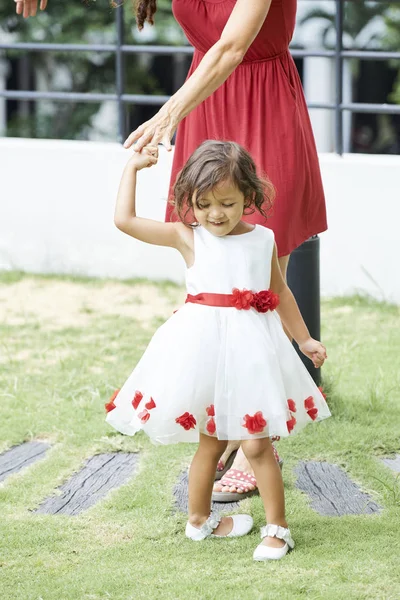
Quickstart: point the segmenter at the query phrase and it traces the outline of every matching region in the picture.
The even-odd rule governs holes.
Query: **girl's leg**
[[[189,477],[189,523],[195,527],[200,528],[209,517],[211,509],[211,496],[215,473],[218,461],[226,447],[227,442],[218,440],[208,435],[200,434],[200,440],[198,448],[190,466]],[[214,530],[214,534],[223,536],[228,534],[232,530],[233,523],[231,517],[223,517],[218,527]]]
[[[271,443],[268,437],[259,439],[242,441],[242,449],[254,471],[261,497],[263,502],[267,524],[275,524],[287,528],[287,523],[285,516],[284,488],[281,471],[275,459]],[[271,547],[283,547],[285,542],[277,538],[266,537],[263,541],[264,544]]]

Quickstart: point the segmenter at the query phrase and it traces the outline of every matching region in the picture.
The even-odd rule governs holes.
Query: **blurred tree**
[[[344,0],[343,15],[344,36],[343,43],[346,48],[355,48],[369,46],[374,42],[379,41],[380,37],[371,26],[372,21],[385,15],[389,7],[389,3],[378,1],[352,0]],[[321,6],[312,9],[301,19],[300,23],[305,23],[313,19],[319,19],[322,21],[321,34],[321,42],[323,47],[330,48],[334,47],[336,40],[335,6],[332,2],[331,9]]]
[[[399,3],[379,1],[344,0],[343,9],[343,47],[347,49],[367,49],[378,48],[382,50],[400,50]],[[350,95],[346,101],[357,101],[375,103],[400,102],[400,77],[396,78],[398,82],[391,94],[394,83],[393,62],[390,66],[380,61],[364,61],[357,59],[353,59],[345,61],[345,71],[348,66],[351,74]],[[400,134],[397,116],[354,113],[350,117],[352,125],[352,150],[356,152],[391,153],[399,151]],[[314,20],[320,20],[321,24],[320,34],[323,47],[333,49],[336,42],[335,3],[331,3],[331,10],[322,6],[312,9],[301,19],[301,24]]]
[[[393,5],[386,15],[385,20],[387,31],[384,40],[384,44],[386,49],[394,51],[399,51],[400,47],[400,5]],[[392,61],[392,66],[398,69],[397,76],[393,91],[390,98],[394,103],[400,104],[400,60]]]
[[[10,51],[1,53],[9,65],[8,89],[17,89],[113,93],[115,89],[115,58],[113,53],[97,52],[33,52]],[[80,2],[70,2],[66,11],[64,0],[51,0],[46,11],[26,21],[12,13],[10,2],[0,3],[0,37],[9,41],[60,43],[116,43],[116,28],[115,21],[116,11],[123,8],[112,8],[108,1],[84,3]],[[105,108],[104,103],[53,102],[41,100],[35,102],[19,101],[7,101],[8,120],[6,135],[66,139],[87,139],[96,134],[93,123],[95,115]],[[170,0],[158,0],[157,27],[146,27],[141,34],[137,32],[132,4],[128,3],[124,6],[125,43],[183,44],[184,38],[172,15]],[[171,93],[166,88],[170,87],[165,79],[165,68],[158,77],[154,68],[158,57],[126,55],[124,62],[125,93],[162,94]],[[106,126],[102,136],[116,140],[116,132]],[[113,108],[108,104],[108,118],[113,112]]]

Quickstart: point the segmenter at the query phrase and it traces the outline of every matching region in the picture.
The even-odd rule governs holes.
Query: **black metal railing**
[[[115,93],[89,93],[7,90],[0,90],[0,97],[15,100],[37,100],[41,99],[71,102],[99,102],[108,100],[115,101],[118,107],[118,141],[122,142],[127,135],[124,117],[126,104],[136,104],[162,106],[170,96],[162,95],[128,94],[124,92],[123,58],[125,54],[177,55],[192,54],[194,50],[188,46],[130,45],[124,44],[123,36],[124,22],[124,9],[122,5],[115,9],[116,33],[116,44],[67,44],[45,43],[0,43],[0,50],[19,50],[49,52],[96,52],[115,53]],[[344,17],[343,0],[334,0],[336,8],[335,19],[336,33],[336,46],[334,50],[307,50],[291,49],[291,53],[294,58],[319,57],[331,58],[335,59],[335,72],[336,94],[334,103],[308,102],[309,109],[327,109],[335,112],[335,140],[334,149],[337,154],[343,154],[343,114],[345,110],[354,113],[400,114],[400,104],[343,103],[343,73],[344,61],[354,58],[365,60],[379,60],[400,59],[400,52],[368,51],[343,50]]]

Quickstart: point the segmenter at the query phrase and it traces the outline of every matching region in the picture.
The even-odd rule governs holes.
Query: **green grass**
[[[0,600],[154,600],[218,599],[245,600],[310,598],[328,600],[397,600],[400,596],[400,481],[379,459],[399,452],[400,390],[398,359],[400,352],[400,309],[359,297],[323,301],[323,337],[329,356],[323,376],[334,417],[311,427],[292,439],[281,441],[278,447],[285,460],[284,475],[288,518],[297,549],[279,563],[253,563],[251,554],[258,541],[257,527],[263,525],[263,512],[259,497],[244,501],[244,509],[252,514],[257,528],[244,539],[211,540],[196,544],[184,538],[185,515],[174,511],[172,490],[180,473],[188,464],[195,448],[189,445],[155,447],[141,434],[133,438],[116,434],[104,421],[104,402],[129,374],[162,317],[157,311],[146,322],[124,314],[130,302],[142,306],[141,284],[59,277],[27,276],[19,273],[0,276],[0,309],[6,298],[16,298],[26,284],[54,293],[53,283],[61,284],[61,294],[83,287],[88,294],[77,313],[84,319],[77,325],[67,319],[51,321],[29,295],[22,308],[10,309],[0,320],[0,451],[29,439],[49,440],[52,446],[45,459],[0,483]],[[141,453],[138,475],[89,510],[76,517],[41,515],[31,512],[94,453],[120,450]],[[308,498],[295,487],[294,467],[301,460],[326,460],[341,466],[384,509],[376,516],[321,517],[310,508]],[[99,308],[99,298],[114,286],[118,292],[126,288],[129,297],[104,314]],[[177,306],[180,289],[166,283],[153,287],[154,295],[166,295],[171,311]],[[55,307],[62,298],[52,298]]]

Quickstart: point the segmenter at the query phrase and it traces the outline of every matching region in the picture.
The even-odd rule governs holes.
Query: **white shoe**
[[[295,545],[290,533],[289,529],[277,525],[269,524],[261,528],[261,539],[268,537],[275,537],[286,542],[284,546],[280,548],[269,547],[261,543],[255,550],[252,558],[257,561],[278,560],[284,557]]]
[[[187,521],[185,533],[187,537],[195,541],[200,541],[208,537],[219,538],[244,536],[250,532],[253,526],[253,520],[251,516],[242,514],[238,515],[232,515],[233,525],[232,530],[227,534],[223,536],[213,534],[213,532],[218,526],[221,520],[220,514],[213,512],[201,528],[196,528]]]

